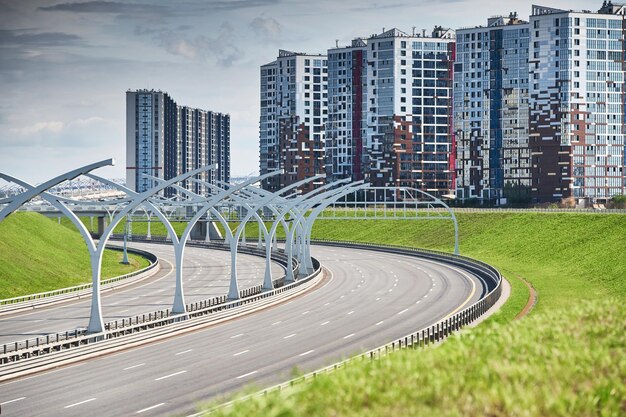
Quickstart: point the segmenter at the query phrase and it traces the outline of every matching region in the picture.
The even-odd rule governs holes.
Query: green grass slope
[[[383,416],[387,415],[500,416],[621,416],[626,414],[626,247],[626,216],[559,213],[459,213],[461,253],[488,262],[501,269],[513,285],[513,295],[500,314],[475,329],[467,330],[435,349],[396,353],[378,362],[354,364],[342,370],[297,387],[288,393],[275,393],[263,398],[247,401],[215,415],[314,416]],[[453,229],[450,222],[438,221],[317,221],[313,231],[313,238],[385,243],[450,251],[453,247]],[[537,289],[539,300],[531,315],[520,321],[510,322],[525,303],[528,295],[516,275],[524,277]]]
[[[90,262],[86,245],[78,232],[58,224],[53,220],[36,213],[15,213],[0,223],[0,299],[57,289],[91,282]],[[144,267],[149,264],[147,260],[139,256],[129,255],[130,266],[121,264],[122,252],[106,250],[103,258],[102,279],[122,275]]]

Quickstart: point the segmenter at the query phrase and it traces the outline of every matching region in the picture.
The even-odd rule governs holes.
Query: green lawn
[[[0,299],[53,290],[91,282],[90,264],[87,248],[82,238],[76,230],[59,225],[56,220],[49,219],[37,213],[15,213],[0,223]],[[126,274],[149,265],[147,260],[139,256],[129,254],[130,265],[121,265],[122,252],[107,250],[103,256],[102,279]]]
[[[490,263],[499,268],[513,285],[512,297],[499,314],[476,328],[466,331],[434,349],[396,353],[383,360],[350,365],[344,369],[298,386],[289,393],[276,393],[237,405],[215,415],[314,416],[385,416],[389,415],[500,416],[624,416],[626,410],[626,216],[618,215],[556,213],[459,213],[461,253]],[[449,221],[325,221],[316,222],[313,233],[314,238],[386,243],[451,251],[453,247],[453,228]],[[519,321],[511,321],[525,304],[529,293],[515,275],[523,276],[537,289],[539,300],[531,315]]]

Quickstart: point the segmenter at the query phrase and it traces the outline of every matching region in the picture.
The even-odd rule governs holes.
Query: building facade
[[[139,192],[145,191],[153,186],[153,181],[141,175],[145,174],[168,180],[183,173],[200,167],[217,163],[218,169],[200,174],[197,178],[216,185],[218,181],[230,182],[230,115],[180,106],[165,92],[150,90],[137,90],[126,92],[126,135],[127,159],[126,182],[128,187]],[[201,194],[209,192],[206,187],[195,182],[185,181],[182,185],[191,191]],[[164,193],[168,198],[176,194],[173,189],[167,189]]]
[[[602,202],[625,192],[625,148],[624,42],[626,31],[625,6],[605,2],[598,12],[583,11],[579,12],[533,5],[530,21],[530,142],[532,173],[532,194],[535,200],[546,201],[570,197]]]
[[[512,13],[507,17],[489,17],[487,26],[459,29],[456,33],[456,61],[454,67],[454,129],[456,140],[456,198],[462,201],[472,198],[498,203],[530,198],[531,179],[529,137],[528,79],[529,23],[517,18],[517,13]]]
[[[426,33],[409,35],[397,29],[392,29],[370,37],[367,41],[367,114],[366,118],[367,128],[366,146],[369,157],[369,171],[367,178],[374,186],[401,186],[417,188],[438,195],[447,195],[453,190],[454,176],[454,137],[452,129],[452,97],[453,65],[455,57],[455,40],[454,31],[437,27],[429,37]]]
[[[327,89],[328,77],[327,59],[325,55],[313,55],[280,50],[276,60],[261,67],[260,106],[260,175],[282,169],[285,173],[263,180],[262,187],[267,190],[276,191],[293,183],[312,176],[325,173],[324,155],[325,151],[325,127],[327,119]],[[324,183],[321,179],[300,188],[304,193]]]
[[[352,41],[351,45],[346,47],[338,47],[328,50],[328,120],[326,126],[325,162],[326,166],[327,181],[335,181],[340,179],[349,178],[355,181],[363,180],[369,168],[369,155],[366,148],[367,134],[367,41],[359,38]]]

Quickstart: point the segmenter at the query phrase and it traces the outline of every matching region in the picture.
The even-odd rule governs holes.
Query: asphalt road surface
[[[130,286],[102,293],[102,309],[105,322],[154,312],[172,307],[175,286],[174,259],[173,247],[169,245],[133,243],[130,246],[148,251],[159,256],[161,268],[154,276]],[[86,327],[89,321],[91,295],[82,299],[30,311],[0,316],[0,345],[54,333],[74,330],[79,327]],[[213,298],[217,296],[227,295],[230,281],[230,252],[191,247],[186,247],[185,252],[183,286],[187,303]],[[257,256],[238,254],[237,268],[240,290],[262,284],[265,268],[265,259]],[[285,269],[278,264],[272,264],[272,275],[275,279],[285,274]]]
[[[185,415],[194,412],[196,402],[218,397],[252,383],[259,388],[289,379],[291,370],[296,366],[302,371],[313,370],[359,352],[379,346],[436,322],[479,299],[484,290],[481,280],[452,266],[406,256],[358,249],[313,246],[312,253],[331,274],[320,287],[288,302],[236,319],[181,336],[88,361],[0,385],[0,402],[4,416],[130,416]]]

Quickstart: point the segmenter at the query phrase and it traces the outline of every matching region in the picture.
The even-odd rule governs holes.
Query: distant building
[[[625,6],[604,2],[599,12],[563,10],[540,6],[533,6],[530,18],[530,119],[530,142],[532,173],[532,194],[535,200],[546,201],[570,197],[598,202],[606,201],[614,195],[622,194],[626,191],[625,163],[625,92],[624,40],[626,33]]]
[[[529,138],[528,80],[529,24],[517,18],[517,13],[512,13],[507,17],[491,17],[486,26],[458,29],[456,33],[456,61],[454,67],[454,129],[456,140],[456,197],[461,201],[471,198],[477,198],[485,201],[500,202],[502,198],[530,197],[531,177]]]
[[[326,127],[325,163],[326,167],[327,181],[334,181],[350,177],[353,181],[363,180],[369,169],[369,154],[367,148],[367,69],[368,65],[367,52],[367,41],[359,38],[352,41],[352,45],[345,47],[338,47],[328,50],[328,119]]]
[[[201,174],[198,178],[213,184],[219,181],[230,182],[230,115],[178,105],[167,93],[153,90],[138,90],[126,92],[126,132],[127,160],[126,181],[129,188],[139,192],[145,191],[153,186],[152,180],[142,177],[143,173],[167,180],[188,171],[204,166],[217,163],[219,169]],[[183,187],[197,193],[206,194],[208,190],[195,182],[185,181]],[[171,189],[167,189],[164,194],[169,197],[177,194]]]
[[[453,150],[454,142],[452,127],[452,84],[455,53],[455,35],[453,30],[436,27],[429,37],[426,33],[409,35],[397,29],[392,29],[370,37],[367,41],[367,137],[366,142],[369,155],[369,182],[376,186],[403,186],[416,188],[439,195],[449,194],[453,190],[454,172]]]
[[[260,104],[260,175],[283,168],[284,174],[264,180],[262,185],[265,190],[275,191],[308,177],[325,173],[324,158],[324,133],[327,117],[327,61],[325,55],[314,55],[280,50],[276,60],[261,67]],[[323,179],[300,187],[304,193],[322,184]]]

